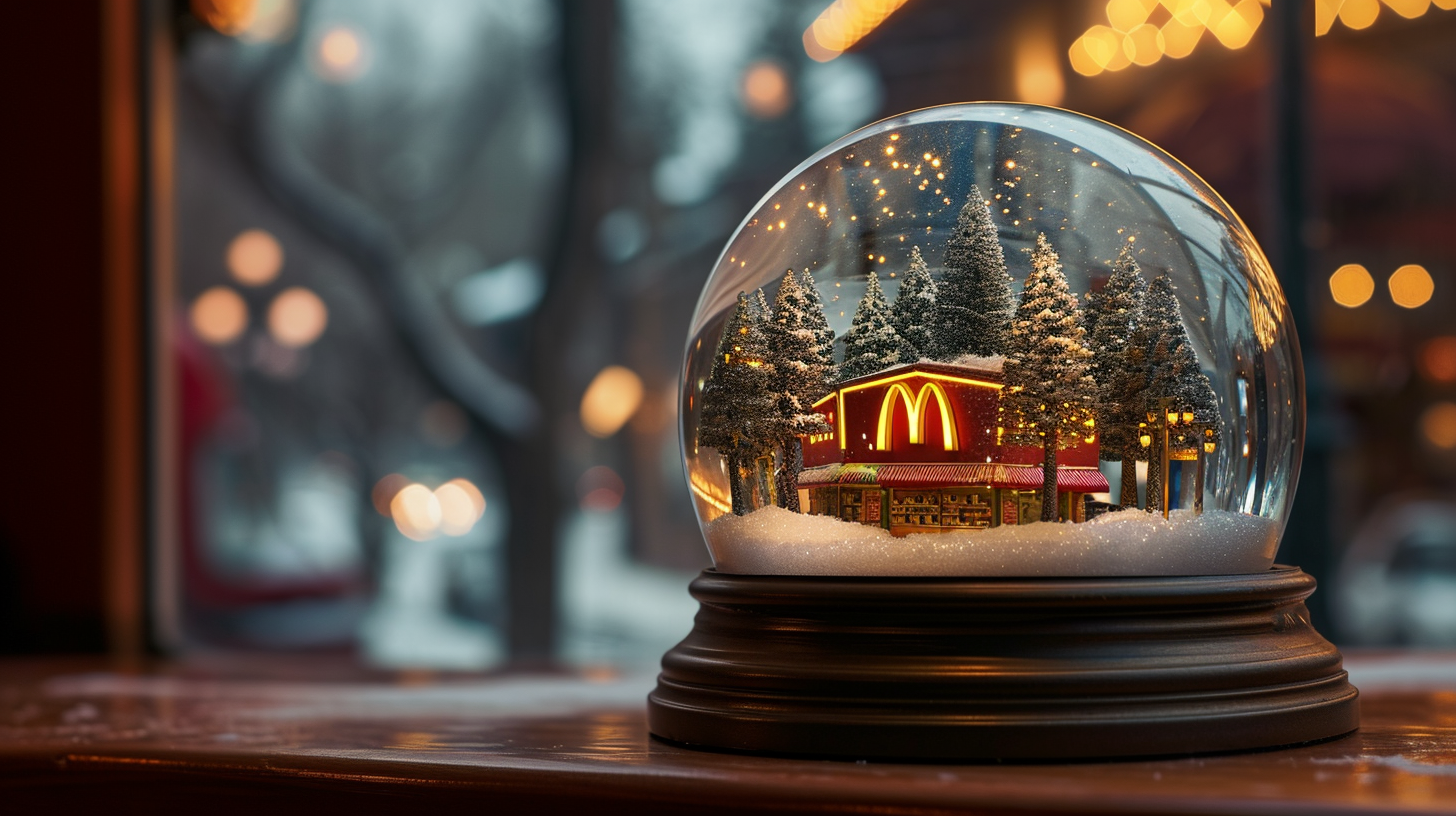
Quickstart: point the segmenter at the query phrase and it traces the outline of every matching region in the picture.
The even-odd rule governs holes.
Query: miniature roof
[[[925,359],[910,363],[903,363],[888,367],[872,373],[840,381],[835,385],[834,390],[899,374],[918,372],[932,373],[960,377],[972,377],[998,383],[1003,381],[1002,365],[1004,360],[998,357],[967,357],[958,358],[955,362],[944,362]]]

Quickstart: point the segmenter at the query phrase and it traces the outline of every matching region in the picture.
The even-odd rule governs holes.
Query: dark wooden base
[[[690,635],[665,655],[659,682],[648,703],[649,729],[660,738],[692,747],[843,758],[1025,760],[1123,757],[1218,752],[1276,747],[1337,737],[1358,728],[1358,692],[1347,681],[1338,651],[1311,627],[1304,601],[1315,589],[1315,581],[1295,567],[1277,566],[1266,573],[1229,576],[1061,579],[937,579],[747,576],[704,571],[690,586],[701,607]]]

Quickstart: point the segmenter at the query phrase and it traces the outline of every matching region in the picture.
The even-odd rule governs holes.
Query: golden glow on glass
[[[613,365],[602,369],[593,379],[583,394],[580,405],[580,416],[583,427],[594,437],[607,438],[618,432],[637,411],[641,404],[644,393],[643,382],[635,372],[625,367]],[[755,361],[749,361],[750,366],[762,364]]]
[[[1358,264],[1347,264],[1338,268],[1329,278],[1329,286],[1332,297],[1336,303],[1347,308],[1356,308],[1369,301],[1375,290],[1374,279],[1365,267]]]
[[[896,401],[902,402],[906,409],[910,444],[925,444],[926,408],[932,395],[936,400],[939,408],[945,450],[953,451],[958,449],[954,426],[948,398],[942,386],[935,382],[924,383],[913,400],[907,387],[903,383],[897,382],[890,385],[882,401],[878,419],[876,450],[890,450],[892,446],[893,417]]]
[[[723,488],[704,478],[696,469],[692,469],[689,476],[690,490],[711,508],[716,510],[721,514],[727,514],[732,512],[731,497],[724,492]]]
[[[248,319],[248,310],[246,304],[238,293],[226,286],[216,286],[205,291],[194,301],[189,311],[190,322],[194,331],[202,341],[215,345],[224,345],[237,339],[246,327]]]
[[[805,31],[802,39],[806,54],[816,61],[826,62],[835,58],[866,36],[908,0],[836,0],[825,8]]]
[[[268,329],[274,340],[281,345],[293,348],[300,348],[310,345],[318,339],[327,327],[328,311],[322,300],[310,290],[302,287],[292,287],[281,292],[270,305],[267,316]]]
[[[230,243],[226,252],[226,264],[232,276],[238,283],[249,286],[259,286],[267,284],[277,278],[283,264],[284,256],[281,245],[269,232],[259,229],[250,229],[239,234]]]
[[[1408,264],[1397,268],[1388,280],[1388,288],[1393,302],[1402,307],[1412,309],[1422,306],[1430,300],[1434,291],[1434,282],[1430,274],[1424,267],[1414,264]]]

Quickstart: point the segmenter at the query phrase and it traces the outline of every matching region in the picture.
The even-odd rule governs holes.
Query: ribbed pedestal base
[[[706,570],[690,587],[701,606],[692,633],[665,655],[657,688],[649,697],[649,729],[660,738],[694,747],[845,758],[1035,760],[1183,754],[1266,748],[1336,737],[1358,728],[1358,691],[1347,682],[1338,651],[1311,627],[1304,603],[1316,583],[1296,567],[1277,566],[1266,573],[1235,576],[1061,579],[964,579],[836,578],[729,575]]]

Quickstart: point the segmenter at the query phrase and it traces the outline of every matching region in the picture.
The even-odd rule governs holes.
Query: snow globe
[[[1037,105],[971,103],[920,110],[872,124],[825,147],[780,181],[745,218],[717,261],[691,322],[679,410],[686,475],[713,564],[691,587],[702,606],[691,635],[667,654],[648,711],[654,735],[691,746],[864,758],[1042,759],[1223,751],[1293,744],[1345,734],[1358,726],[1358,705],[1337,651],[1310,626],[1303,601],[1315,588],[1307,574],[1273,562],[1298,476],[1304,418],[1301,360],[1286,301],[1260,247],[1232,209],[1186,166],[1136,135],[1080,114]]]

